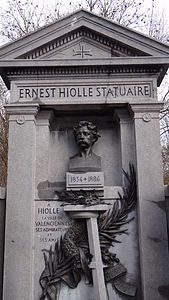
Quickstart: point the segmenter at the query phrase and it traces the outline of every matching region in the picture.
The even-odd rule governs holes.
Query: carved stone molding
[[[54,50],[64,46],[64,45],[69,43],[81,37],[84,37],[92,40],[92,42],[95,41],[103,45],[105,45],[111,48],[112,56],[123,56],[144,56],[145,54],[146,53],[136,50],[138,51],[132,51],[134,50],[130,48],[121,44],[116,41],[112,41],[104,36],[98,34],[92,31],[90,31],[85,28],[83,29],[79,29],[70,33],[69,35],[65,35],[60,38],[53,41],[45,45],[30,52],[23,56],[19,56],[18,58],[31,59],[36,59],[43,56],[48,53],[49,53]]]
[[[145,122],[149,122],[153,119],[159,119],[159,114],[163,104],[159,102],[153,102],[155,103],[150,102],[152,103],[136,103],[128,105],[129,109],[133,115],[134,119],[141,119]]]
[[[56,75],[61,76],[68,76],[73,75],[71,76],[82,75],[89,75],[89,76],[97,74],[102,75],[100,74],[109,75],[115,75],[125,73],[129,74],[133,73],[135,74],[146,73],[150,74],[148,73],[156,74],[159,70],[160,69],[156,67],[144,66],[145,67],[139,66],[84,66],[80,65],[82,66],[66,67],[57,67],[39,68],[41,69],[35,68],[18,68],[14,70],[9,68],[8,67],[7,76],[30,76],[28,77],[40,75],[44,77],[48,76],[52,76]]]
[[[10,104],[5,106],[6,107],[6,111],[9,115],[9,121],[14,121],[18,123],[16,124],[22,125],[27,121],[34,121],[35,123],[35,117],[37,114],[39,109],[39,105],[37,104]]]

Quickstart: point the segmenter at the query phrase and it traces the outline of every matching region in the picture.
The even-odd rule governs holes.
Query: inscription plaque
[[[109,99],[113,98],[134,97],[150,97],[151,92],[149,84],[115,84],[117,85],[89,86],[70,86],[64,87],[60,86],[36,87],[27,87],[19,88],[18,93],[18,98],[21,100],[27,100],[39,98],[42,99],[54,98],[61,99],[67,99],[94,98],[104,98]]]
[[[35,282],[38,282],[41,274],[43,270],[44,260],[44,253],[48,253],[50,246],[55,244],[60,237],[64,235],[73,222],[65,213],[63,209],[57,201],[48,199],[50,200],[35,200],[35,208],[34,231],[34,240],[35,252],[34,259],[35,267],[34,278]],[[41,295],[41,288],[39,284],[38,287],[34,291],[34,299],[40,299]]]
[[[57,201],[36,201],[35,210],[35,229],[36,239],[37,239],[39,243],[47,243],[56,242],[58,237],[61,234],[65,233],[68,228],[72,223],[72,222],[65,214],[62,208],[59,206]]]
[[[57,104],[76,103],[76,102],[81,103],[88,101],[94,103],[104,103],[105,101],[109,103],[117,101],[126,101],[126,98],[130,103],[130,101],[139,99],[146,100],[150,100],[150,98],[154,98],[155,94],[152,81],[147,82],[133,81],[132,83],[126,80],[118,82],[114,81],[106,82],[104,80],[95,82],[90,80],[86,81],[85,84],[80,81],[75,82],[70,80],[70,83],[60,82],[47,83],[44,81],[39,81],[38,85],[33,82],[19,82],[13,83],[12,89],[13,93],[11,96],[11,102],[17,102],[15,101],[23,102],[28,101],[32,102],[41,100],[45,104],[53,103]]]
[[[66,189],[69,190],[79,190],[85,188],[85,190],[92,190],[94,189],[99,190],[103,190],[104,186],[104,173],[102,172],[95,172],[77,173],[73,173],[67,172],[66,175]]]

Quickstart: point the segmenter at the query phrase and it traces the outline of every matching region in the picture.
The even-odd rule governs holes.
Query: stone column
[[[33,300],[33,263],[34,255],[33,232],[34,196],[35,198],[35,165],[36,143],[36,124],[35,117],[38,111],[38,104],[11,104],[6,107],[9,117],[9,142],[8,165],[7,200],[6,198],[6,222],[5,243],[4,276],[4,281],[3,300]]]
[[[162,104],[158,103],[135,104],[131,104],[131,108],[134,114],[135,136],[137,173],[138,191],[138,227],[139,237],[140,259],[141,276],[143,297],[144,300],[156,300],[169,299],[169,260],[167,234],[166,213],[165,207],[164,192],[162,173],[161,153],[159,129],[159,112]]]
[[[4,187],[0,187],[0,299],[2,299],[3,281],[3,267],[4,249],[4,242],[5,224],[5,212],[6,192],[6,188]]]
[[[90,253],[92,256],[92,260],[89,267],[92,269],[93,284],[94,290],[94,300],[106,300],[108,299],[105,281],[104,278],[104,274],[103,270],[104,266],[102,260],[100,246],[97,219],[99,215],[99,212],[103,212],[107,210],[109,206],[105,205],[100,204],[102,205],[95,205],[88,207],[86,207],[82,205],[68,205],[64,207],[64,211],[68,213],[69,216],[73,219],[85,219],[87,224],[88,239],[89,245]]]
[[[115,110],[115,117],[117,118],[120,125],[120,135],[121,155],[121,159],[122,169],[125,169],[123,170],[128,171],[129,167],[129,163],[133,163],[131,164],[135,165],[135,146],[134,135],[133,124],[133,120],[130,114],[127,109],[123,108],[120,108]]]
[[[90,218],[86,219],[87,224],[88,238],[90,250],[90,252],[93,257],[92,261],[90,265],[90,266],[92,270],[93,281],[94,289],[94,300],[106,300],[108,299],[106,290],[106,286],[104,278],[103,265],[101,254],[99,237],[97,220],[98,214],[99,213],[92,213],[94,214]]]
[[[37,146],[36,149],[36,188],[36,198],[39,198],[39,190],[42,189],[48,188],[49,172],[49,155],[50,151],[49,146],[50,128],[50,124],[54,118],[54,114],[52,110],[43,110],[45,111],[40,111],[37,116],[36,121],[37,128],[36,141]]]

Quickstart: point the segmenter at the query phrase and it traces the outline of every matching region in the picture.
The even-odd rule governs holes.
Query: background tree
[[[167,74],[167,78],[165,79],[160,90],[159,97],[163,102],[163,107],[161,111],[160,117],[161,137],[162,153],[163,169],[164,179],[164,183],[169,185],[169,91],[168,80],[168,76]],[[166,83],[165,80],[167,81]]]
[[[6,186],[7,178],[7,167],[8,149],[8,117],[3,106],[4,102],[9,98],[9,93],[4,84],[1,79],[0,81],[0,186]]]
[[[50,7],[46,4],[39,5],[37,0],[31,1],[8,0],[6,8],[1,10],[0,16],[1,24],[0,30],[1,36],[5,39],[2,41],[12,41],[27,34],[36,30],[41,27],[50,23],[54,21],[60,17],[60,5],[59,1],[54,1]],[[6,113],[3,105],[9,97],[9,93],[6,88],[1,78],[0,79],[0,186],[5,186],[7,181],[7,169],[8,147],[8,117]]]
[[[41,27],[50,23],[54,21],[60,17],[60,9],[61,5],[59,1],[55,1],[51,4],[44,4],[43,1],[40,5],[38,0],[28,1],[30,0],[8,0],[6,8],[1,9],[0,18],[1,21],[0,30],[1,35],[5,38],[6,41],[11,41],[16,39],[36,30]]]
[[[169,143],[165,145],[162,145],[162,154],[163,170],[164,184],[169,185]]]
[[[81,1],[79,0],[78,3],[79,7],[83,7],[102,16],[110,19],[123,25],[128,26],[137,27],[139,22],[141,22],[141,20],[145,14],[145,10],[144,1],[134,0],[113,0],[115,1],[109,0],[85,0]]]

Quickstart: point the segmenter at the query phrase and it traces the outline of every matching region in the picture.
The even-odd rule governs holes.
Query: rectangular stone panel
[[[34,277],[33,284],[34,282],[33,297],[34,300],[40,300],[42,295],[42,289],[40,285],[40,279],[43,272],[45,268],[45,261],[44,256],[45,254],[47,259],[49,262],[49,256],[50,248],[53,253],[55,248],[55,243],[59,240],[61,236],[64,238],[64,235],[71,226],[74,221],[70,219],[64,211],[63,207],[59,201],[51,199],[35,199],[34,224],[34,273]],[[61,279],[57,284],[57,300],[68,299],[86,299],[93,300],[93,286],[87,282],[83,274],[77,288],[73,289],[69,288],[67,284]]]
[[[37,85],[37,82],[31,81],[24,82],[24,81],[12,83],[12,92],[11,102],[15,102],[18,101],[22,103],[27,102],[33,102],[40,101],[44,104],[59,104],[90,103],[113,103],[117,101],[123,102],[127,100],[128,102],[137,101],[137,99],[146,100],[154,99],[155,94],[154,84],[152,80],[147,81],[138,79],[140,80],[133,80],[133,81],[126,79],[124,80],[120,79],[117,81],[110,79],[108,80],[90,79],[83,81],[84,80],[70,79],[69,83],[62,80],[58,81],[48,82],[50,81],[40,80]]]
[[[103,190],[104,186],[104,173],[102,172],[95,172],[77,173],[73,173],[67,172],[66,175],[66,189],[69,190],[77,190],[84,189],[84,188],[88,190],[93,189],[99,190]]]
[[[34,276],[34,299],[39,300],[42,292],[39,282],[40,277],[45,267],[44,253],[48,256],[49,251],[51,246],[53,252],[55,244],[60,237],[64,235],[67,230],[72,223],[72,222],[63,211],[63,207],[60,207],[60,203],[57,201],[48,199],[50,200],[39,200],[35,201],[35,205],[34,228],[34,240],[35,248],[34,265],[35,269]]]

